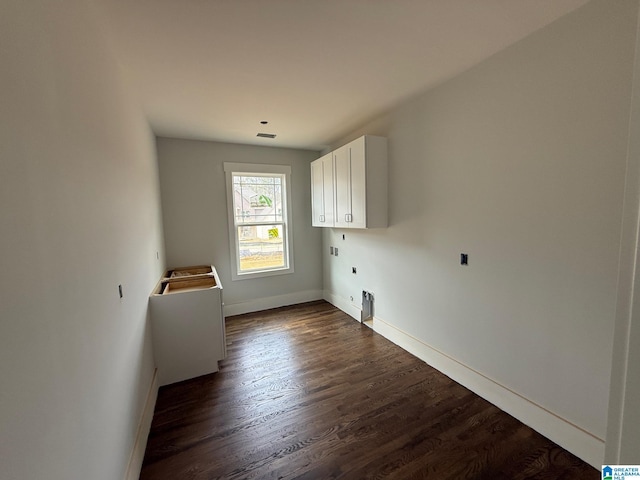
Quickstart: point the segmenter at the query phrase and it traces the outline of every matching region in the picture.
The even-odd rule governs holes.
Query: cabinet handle
[[[319,221],[321,222],[325,222],[325,215],[320,215],[319,217]]]
[[[350,214],[345,214],[345,222],[352,222],[352,215]]]

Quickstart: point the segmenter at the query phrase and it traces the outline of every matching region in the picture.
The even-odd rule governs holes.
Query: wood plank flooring
[[[497,479],[507,480],[534,479],[594,480],[600,478],[599,472],[502,411],[323,301],[227,318],[228,359],[224,360],[218,373],[161,388],[140,479],[144,480],[259,479]]]

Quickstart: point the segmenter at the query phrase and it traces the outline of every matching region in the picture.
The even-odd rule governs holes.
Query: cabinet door
[[[330,227],[334,226],[334,217],[333,160],[332,154],[329,154],[311,163],[312,212],[312,226],[325,227]]]
[[[334,175],[333,156],[331,153],[322,157],[323,185],[323,194],[324,206],[323,210],[324,218],[323,226],[333,227],[335,222],[334,215]]]
[[[350,185],[351,207],[350,228],[367,228],[367,198],[365,137],[362,137],[348,144],[350,152]],[[373,194],[375,192],[368,192]]]
[[[311,162],[311,178],[312,200],[312,226],[324,226],[323,223],[325,215],[324,212],[324,190],[323,185],[324,181],[323,166],[322,158]]]
[[[334,160],[334,176],[335,180],[334,184],[335,192],[335,211],[336,215],[334,223],[336,227],[343,228],[349,228],[351,225],[351,171],[350,150],[347,144],[333,152]]]

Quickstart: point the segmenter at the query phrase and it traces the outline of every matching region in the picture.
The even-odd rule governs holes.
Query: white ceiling
[[[156,135],[320,150],[408,97],[445,81],[587,2],[583,0],[97,0],[104,8],[115,51],[133,81],[152,127]],[[257,132],[277,133],[275,140],[256,138]]]

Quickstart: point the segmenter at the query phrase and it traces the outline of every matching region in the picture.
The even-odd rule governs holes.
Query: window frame
[[[229,242],[231,274],[233,281],[257,278],[294,273],[293,248],[292,210],[291,191],[291,166],[287,165],[259,164],[224,162],[224,168],[226,184]],[[246,176],[254,175],[283,175],[282,187],[284,195],[282,196],[283,204],[282,222],[283,228],[283,253],[286,266],[245,272],[240,272],[240,248],[237,232],[240,225],[236,224],[233,180],[234,174]],[[262,223],[272,225],[280,222],[252,222],[253,225]]]

